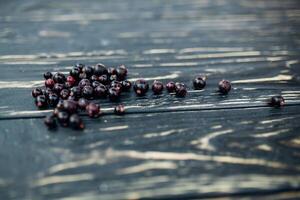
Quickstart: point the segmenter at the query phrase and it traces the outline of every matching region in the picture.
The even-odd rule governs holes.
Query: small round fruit
[[[54,88],[53,86],[53,91],[58,94],[60,94],[60,92],[64,89],[64,85],[59,83],[55,83]]]
[[[78,86],[81,88],[85,87],[86,86],[90,86],[91,84],[91,82],[87,79],[83,79],[79,82]]]
[[[119,105],[117,105],[114,109],[114,113],[118,115],[122,115],[125,114],[125,107],[121,104]]]
[[[77,99],[81,97],[81,88],[77,86],[75,86],[70,89],[71,93],[70,91],[70,96],[75,97],[73,98]]]
[[[43,94],[42,89],[43,88],[35,88],[33,89],[31,95],[32,93],[32,97],[36,98],[38,96]]]
[[[48,96],[48,105],[52,107],[58,106],[57,105],[59,101],[59,98],[57,94],[55,93],[50,93]]]
[[[125,92],[131,91],[130,90],[132,85],[130,81],[126,80],[125,80],[121,82],[122,87],[122,91]]]
[[[162,93],[164,87],[162,82],[158,81],[154,81],[153,85],[152,86],[152,90],[155,95],[158,95]]]
[[[275,107],[279,107],[284,106],[285,102],[284,98],[281,96],[273,96],[269,101],[269,105]]]
[[[187,89],[185,85],[186,84],[180,83],[176,83],[175,86],[176,86],[175,93],[176,91],[176,96],[179,97],[185,97],[187,93]]]
[[[86,74],[87,78],[89,78],[93,75],[94,71],[93,67],[89,66],[85,66],[84,68],[83,66],[82,72]]]
[[[144,96],[147,92],[149,88],[149,84],[147,83],[148,82],[142,79],[140,79],[138,80],[134,83],[134,88],[133,86],[135,93],[139,96]]]
[[[65,99],[64,100],[68,99],[69,95],[70,95],[70,91],[67,89],[63,89],[62,91],[61,89],[60,95],[61,99]]]
[[[166,88],[169,93],[175,93],[176,89],[176,86],[174,82],[172,80],[170,83],[169,81],[166,85]]]
[[[50,115],[46,116],[44,120],[44,124],[49,128],[47,129],[55,129],[57,126],[55,118],[53,115]]]
[[[80,119],[79,115],[75,114],[72,114],[69,118],[69,123],[70,127],[76,130],[80,130],[84,129],[84,125],[81,118]]]
[[[73,76],[69,76],[67,77],[67,81],[69,85],[70,87],[71,85],[71,87],[75,85],[76,81],[76,80]]]
[[[198,75],[193,81],[193,85],[195,90],[202,90],[206,85],[206,76]]]
[[[107,95],[107,90],[106,86],[105,86],[102,84],[100,85],[95,88],[94,89],[94,96],[97,98],[105,98]]]
[[[93,90],[94,90],[92,86],[84,86],[82,90],[82,96],[88,99],[91,99],[93,96]]]
[[[120,97],[120,90],[119,90],[116,88],[113,87],[109,89],[108,92],[109,100],[112,101],[118,101]]]
[[[127,73],[127,67],[126,69],[125,65],[122,65],[118,67],[117,70],[117,74],[116,72],[117,78],[117,80],[122,81],[126,79]]]
[[[66,80],[66,79],[65,75],[59,72],[55,74],[54,73],[53,79],[55,83],[58,83],[63,84]]]
[[[89,103],[89,101],[88,100],[84,98],[80,98],[78,101],[78,106],[81,110],[85,110],[87,106]]]
[[[221,80],[219,83],[218,88],[219,86],[219,92],[222,94],[228,94],[231,89],[231,83],[227,80]]]
[[[59,111],[57,115],[57,117],[59,124],[62,124],[60,125],[65,127],[68,126],[69,122],[69,113],[64,111]]]
[[[98,118],[100,115],[100,106],[97,104],[93,103],[89,103],[87,107],[86,108],[87,114],[88,112],[89,117],[94,118]]]
[[[36,106],[40,109],[46,108],[47,106],[47,99],[45,95],[39,95],[38,97],[37,95],[35,102]]]
[[[107,69],[103,64],[99,63],[95,65],[94,68],[94,74],[98,76],[100,76],[104,74],[108,74],[108,70]]]
[[[49,72],[44,73],[44,75],[43,75],[45,79],[45,80],[50,79],[51,79],[53,75],[52,74],[52,73],[48,71]]]

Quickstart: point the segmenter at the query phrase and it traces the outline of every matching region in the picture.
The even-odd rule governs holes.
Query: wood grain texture
[[[142,1],[138,0],[88,1],[61,1],[31,0],[25,1],[0,1],[0,199],[179,199],[220,198],[299,199],[300,176],[299,149],[300,89],[299,85],[300,75],[300,29],[300,3],[295,0],[247,1],[216,0],[212,1],[182,0],[168,1],[156,0]],[[100,119],[93,120],[83,117],[87,127],[82,133],[60,127],[55,133],[45,129],[41,118],[51,110],[40,111],[35,108],[30,93],[33,88],[43,84],[42,75],[45,71],[58,71],[66,73],[76,61],[91,65],[100,62],[110,66],[124,64],[128,67],[131,81],[141,77],[150,81],[159,80],[165,82],[172,80],[184,82],[189,88],[188,97],[180,99],[166,93],[156,97],[150,93],[144,98],[138,98],[132,93],[124,94],[121,101],[126,107],[127,115],[120,117],[112,115],[112,104],[106,100],[100,100],[104,115]],[[208,84],[204,91],[192,91],[191,79],[198,73],[207,74]],[[231,80],[234,88],[228,96],[216,94],[216,84],[223,78]],[[287,106],[280,109],[267,107],[266,100],[277,93],[284,96]]]

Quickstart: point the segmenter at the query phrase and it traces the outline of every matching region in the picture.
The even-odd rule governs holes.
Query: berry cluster
[[[100,105],[93,102],[91,100],[104,98],[108,98],[110,101],[115,102],[119,101],[121,93],[130,91],[132,84],[127,78],[128,71],[126,67],[122,65],[116,68],[108,68],[99,63],[94,66],[86,66],[82,64],[77,64],[72,68],[67,76],[62,73],[58,72],[54,74],[47,72],[44,74],[45,82],[45,87],[36,88],[32,90],[32,95],[35,99],[35,103],[38,108],[42,109],[50,107],[54,108],[53,113],[45,118],[45,123],[50,129],[57,128],[57,122],[64,127],[70,126],[74,129],[83,129],[84,125],[78,114],[79,111],[86,111],[89,117],[96,118],[101,116]],[[170,81],[165,85],[159,81],[154,81],[151,88],[154,95],[160,95],[166,87],[167,92],[174,94],[178,97],[185,97],[187,93],[187,86],[183,83]],[[149,91],[149,85],[147,81],[143,79],[137,79],[132,86],[137,96],[143,96]],[[198,75],[193,79],[193,86],[195,90],[202,90],[206,85],[206,76]],[[227,80],[221,80],[218,85],[218,89],[219,93],[224,95],[228,94],[231,89],[231,83]],[[277,107],[284,105],[284,98],[280,96],[275,96],[269,101],[269,105]],[[118,115],[125,114],[125,107],[121,104],[114,107],[114,113]]]

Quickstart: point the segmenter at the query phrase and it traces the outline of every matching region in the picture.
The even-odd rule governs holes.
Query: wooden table
[[[244,197],[263,199],[300,199],[300,111],[299,63],[300,37],[300,3],[296,0],[240,1],[224,0],[213,1],[203,0],[177,0],[172,1],[154,0],[72,1],[57,0],[53,1],[39,0],[20,1],[14,0],[0,3],[0,155],[0,199],[151,199],[155,198],[170,199],[230,198],[237,199]],[[156,97],[149,92],[145,98],[138,98],[132,93],[122,95],[122,101],[128,110],[126,116],[115,116],[111,109],[114,104],[106,100],[100,100],[104,116],[94,120],[84,117],[86,128],[83,132],[62,128],[55,132],[48,131],[43,124],[43,118],[50,110],[38,111],[29,92],[43,83],[42,75],[46,70],[66,72],[77,62],[88,64],[103,63],[110,67],[124,64],[128,67],[131,80],[142,77],[150,81],[160,80],[165,83],[170,80],[185,82],[189,87],[187,98],[177,98],[166,93]],[[192,78],[199,73],[208,75],[207,87],[202,91],[193,91],[191,83]],[[224,78],[231,80],[234,88],[227,96],[219,95],[216,91],[218,81]],[[281,94],[286,100],[286,106],[278,109],[266,106],[266,100],[272,96]]]

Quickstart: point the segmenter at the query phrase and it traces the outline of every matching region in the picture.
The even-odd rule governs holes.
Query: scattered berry
[[[219,92],[222,94],[228,94],[231,89],[231,83],[227,80],[221,80],[219,83]]]
[[[114,113],[118,115],[123,115],[125,112],[125,107],[121,104],[119,105],[117,105],[114,109]]]
[[[69,123],[69,116],[68,112],[63,111],[59,111],[57,115],[58,122],[59,122],[62,126],[67,127]]]
[[[193,81],[193,85],[195,90],[202,90],[206,85],[206,76],[198,75]]]
[[[269,105],[275,107],[279,107],[284,106],[285,102],[284,98],[281,96],[273,96],[269,101]]]
[[[69,118],[69,124],[71,128],[78,130],[84,129],[84,125],[80,117],[76,114],[72,114]]]
[[[100,84],[100,85],[94,88],[94,96],[97,98],[105,98],[107,95],[107,88],[102,84]]]
[[[176,91],[176,96],[179,97],[185,97],[187,93],[187,89],[185,85],[186,84],[180,83],[176,83],[175,86],[176,86],[175,93]]]
[[[108,94],[110,101],[118,101],[120,97],[120,90],[118,88],[112,87],[108,90]]]
[[[131,87],[131,85],[132,85],[130,81],[126,80],[125,80],[121,82],[122,87],[121,88],[123,92],[127,92],[130,91]]]
[[[172,81],[166,84],[166,88],[169,93],[175,93],[176,89],[176,86],[174,82]]]
[[[86,108],[86,110],[88,114],[91,118],[98,118],[100,115],[100,106],[94,103],[89,103]]]
[[[47,100],[45,95],[39,95],[38,97],[37,95],[35,102],[36,106],[40,109],[46,108],[47,106]]]
[[[133,86],[135,93],[139,96],[144,96],[147,92],[149,88],[149,84],[147,83],[148,82],[142,79],[140,79],[138,80],[134,83],[134,88]]]
[[[152,86],[152,90],[155,95],[158,95],[162,93],[164,87],[162,83],[163,82],[158,81],[154,81],[153,85]]]
[[[47,129],[55,129],[57,126],[56,121],[54,116],[50,115],[48,116],[46,116],[44,120],[44,124],[49,128]]]
[[[43,93],[41,88],[36,88],[32,90],[32,93],[31,93],[34,98],[36,98],[38,96],[43,94]]]

